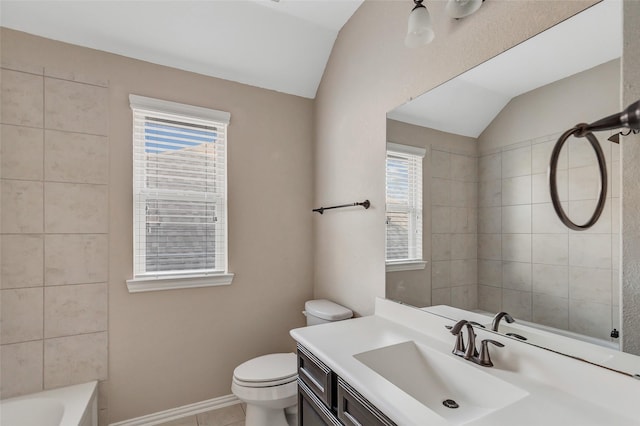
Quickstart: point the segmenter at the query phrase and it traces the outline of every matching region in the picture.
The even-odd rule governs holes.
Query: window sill
[[[126,281],[127,286],[129,293],[180,289],[228,285],[232,283],[234,273],[225,273],[227,274],[205,275],[193,275],[181,277],[166,277],[136,278]]]
[[[415,270],[422,270],[426,267],[427,261],[403,261],[399,262],[386,262],[386,272],[406,271]]]

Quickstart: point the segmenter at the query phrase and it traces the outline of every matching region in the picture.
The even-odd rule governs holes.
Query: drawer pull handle
[[[325,393],[325,389],[324,386],[313,377],[306,369],[300,367],[299,371],[303,373],[303,375],[311,381],[313,385],[314,385],[319,389],[321,393]]]
[[[346,410],[342,412],[348,420],[356,426],[361,426],[361,423],[354,417],[348,412]]]

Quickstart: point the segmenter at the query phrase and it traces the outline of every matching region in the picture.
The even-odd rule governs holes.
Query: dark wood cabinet
[[[346,426],[394,426],[394,423],[390,420],[356,391],[346,382],[338,377],[338,385],[337,396],[338,400],[337,415],[339,420]]]
[[[394,426],[396,425],[363,397],[345,381],[339,377],[307,349],[298,344],[298,404],[298,426]]]
[[[298,426],[342,426],[333,413],[303,382],[299,380],[298,383],[299,387],[298,402]]]
[[[330,408],[335,406],[335,374],[323,363],[318,359],[309,351],[301,345],[298,345],[298,378],[307,385],[310,390]]]

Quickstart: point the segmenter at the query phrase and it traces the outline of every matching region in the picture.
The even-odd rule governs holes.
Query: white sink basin
[[[446,354],[412,341],[402,343],[373,350],[354,355],[355,358],[442,417],[455,424],[463,424],[479,418],[513,403],[529,394],[525,391],[484,372],[477,366],[452,354]],[[443,402],[447,400],[454,400],[458,408],[447,408]]]

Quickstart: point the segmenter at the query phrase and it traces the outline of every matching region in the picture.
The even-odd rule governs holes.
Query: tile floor
[[[245,408],[244,404],[236,404],[234,405],[211,411],[202,413],[161,424],[160,426],[245,426]]]

